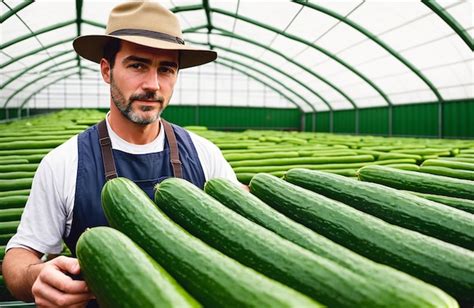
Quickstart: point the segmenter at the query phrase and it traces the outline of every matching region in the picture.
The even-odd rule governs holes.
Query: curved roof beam
[[[271,69],[276,71],[297,83],[318,97],[323,101],[326,102],[322,97],[313,90],[293,77],[281,70],[267,63],[249,55],[217,45],[213,44],[209,44],[210,48],[212,49],[217,48],[228,52],[233,53],[257,62],[270,68]],[[313,113],[318,111],[314,108],[314,105],[308,102],[308,106],[312,109]],[[204,45],[208,45],[202,43],[190,41],[191,43],[195,44]],[[230,62],[235,60],[229,58]]]
[[[19,109],[23,109],[23,106],[36,94],[53,84],[57,82],[70,77],[80,73],[77,71],[73,72],[73,73],[62,76],[59,78],[45,85],[44,85],[36,91],[35,91],[29,96],[25,99],[19,107]]]
[[[58,41],[46,46],[33,50],[21,55],[14,58],[2,64],[0,64],[0,68],[3,68],[12,64],[22,59],[31,55],[33,55],[39,52],[50,48],[61,44],[69,42],[75,39],[75,37],[74,37],[64,40]]]
[[[71,53],[71,51],[65,51],[60,53],[59,53],[51,57],[36,63],[29,66],[25,69],[21,71],[17,74],[8,80],[4,83],[0,85],[0,89],[2,89],[15,80],[34,68],[40,65],[50,61],[54,59],[69,53]],[[74,59],[76,58],[75,56]]]
[[[301,108],[295,101],[279,90],[267,83],[258,78],[253,75],[238,68],[232,66],[226,63],[216,60],[215,62],[226,67],[233,69],[237,71],[266,86],[270,88],[284,97],[290,102],[296,106],[301,112],[303,112]]]
[[[289,39],[299,42],[319,51],[324,54],[338,63],[342,65],[355,74],[367,83],[377,92],[381,95],[388,105],[393,105],[391,101],[387,95],[375,84],[369,79],[353,67],[335,55],[331,53],[325,49],[310,42],[300,37],[287,33],[268,25],[262,23],[244,16],[242,16],[220,9],[215,8],[211,8],[211,11],[220,14],[232,17],[241,20],[268,30],[281,35]]]
[[[22,87],[18,89],[9,96],[5,102],[5,103],[2,108],[6,108],[8,104],[13,98],[15,96],[22,91],[35,83],[40,80],[49,76],[45,74],[45,75],[39,77],[33,80]],[[59,70],[57,71],[62,71],[76,67],[77,69],[77,65],[75,66],[70,66],[70,67]],[[45,71],[51,68],[56,66],[56,64],[52,65],[54,66],[50,66],[50,67],[45,69]],[[72,59],[72,60],[64,62],[62,64],[74,61],[76,59]]]
[[[474,50],[474,40],[464,28],[459,24],[455,18],[454,18],[445,10],[434,0],[422,0],[421,2],[427,6],[443,20],[450,26],[467,45],[473,52]]]
[[[221,33],[212,33],[215,35],[220,35],[225,36],[244,41],[251,44],[258,46],[276,54],[282,57],[287,61],[297,66],[313,76],[326,84],[340,94],[350,102],[354,109],[357,109],[355,102],[345,93],[339,88],[329,81],[323,77],[307,67],[295,61],[279,51],[266,46],[258,42],[242,36],[232,33],[221,28],[215,27],[214,29],[223,32]],[[327,105],[329,110],[333,110],[332,106],[328,103]]]
[[[18,43],[22,41],[41,34],[44,33],[52,31],[60,28],[68,26],[77,23],[75,19],[64,22],[55,24],[39,30],[35,32],[20,36],[12,40],[1,45],[0,44],[0,49],[4,49],[14,44]]]
[[[11,9],[2,15],[0,17],[0,23],[2,23],[6,21],[7,19],[16,14],[16,13],[24,8],[34,2],[33,0],[24,0],[24,1],[12,9]]]
[[[245,67],[245,68],[256,72],[266,77],[279,85],[285,89],[289,92],[296,96],[304,102],[309,105],[311,104],[306,100],[306,99],[296,92],[285,85],[280,81],[272,77],[257,69],[239,61],[225,57],[222,56],[219,58],[239,65]],[[295,104],[301,112],[304,112],[302,108],[297,104],[295,102]],[[274,87],[271,88],[274,89]]]
[[[388,52],[397,59],[408,68],[415,74],[428,86],[438,99],[439,101],[443,100],[442,96],[432,82],[419,70],[399,53],[393,49],[369,31],[356,23],[350,20],[339,14],[321,6],[302,0],[292,0],[292,2],[297,3],[304,6],[323,13],[332,17],[350,26],[358,31],[367,37],[380,46]],[[435,1],[430,0],[431,3]]]

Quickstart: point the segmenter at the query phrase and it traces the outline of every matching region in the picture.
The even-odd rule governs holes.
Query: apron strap
[[[179,158],[179,153],[178,146],[175,134],[171,124],[163,119],[161,119],[161,123],[163,124],[164,131],[170,147],[170,161],[172,166],[173,172],[174,177],[181,178],[183,178],[182,173],[182,164]]]
[[[101,147],[103,166],[104,164],[105,177],[106,181],[117,177],[117,174],[113,155],[112,150],[111,141],[107,129],[106,122],[104,118],[98,125],[99,142]]]

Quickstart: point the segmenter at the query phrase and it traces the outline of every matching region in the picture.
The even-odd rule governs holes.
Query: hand
[[[68,273],[75,275],[80,274],[80,267],[77,259],[61,256],[56,258],[43,264],[43,266],[32,287],[32,293],[35,299],[35,302],[38,307],[45,306],[49,307],[54,306],[63,306],[85,307],[90,300],[95,298],[86,285],[85,281],[75,280],[65,274]]]

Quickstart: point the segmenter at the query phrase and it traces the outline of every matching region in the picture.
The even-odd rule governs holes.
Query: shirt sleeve
[[[225,178],[231,180],[232,182],[239,183],[236,177],[235,173],[229,163],[225,159],[222,153],[218,147],[214,144],[208,140],[191,132],[189,133],[194,144],[203,169],[205,175],[206,181],[215,178]]]
[[[60,189],[57,184],[57,175],[51,162],[55,158],[48,154],[41,162],[35,174],[27,203],[25,206],[17,232],[8,243],[6,249],[17,247],[28,249],[32,249],[44,254],[59,254],[62,250],[62,238],[65,231],[67,216],[67,212],[64,204],[61,199]]]

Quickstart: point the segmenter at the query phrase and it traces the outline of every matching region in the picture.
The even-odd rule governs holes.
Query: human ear
[[[100,62],[100,68],[103,79],[106,83],[110,84],[110,80],[111,70],[110,65],[106,59],[102,58]]]

